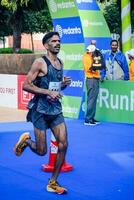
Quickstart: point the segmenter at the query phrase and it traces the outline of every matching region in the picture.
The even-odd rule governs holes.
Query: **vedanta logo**
[[[81,61],[82,59],[82,57],[83,55],[79,53],[73,53],[69,54],[62,50],[61,50],[59,54],[59,56],[64,62],[67,61]]]
[[[69,87],[78,87],[82,88],[83,84],[83,82],[78,80],[79,81],[72,81]]]
[[[63,34],[66,35],[82,34],[82,31],[80,27],[73,27],[63,28],[59,25],[55,25],[57,26],[55,28],[58,33],[59,33],[60,37],[64,36],[63,35]]]
[[[87,27],[96,26],[103,26],[103,22],[100,21],[96,22],[95,21],[93,22],[94,21],[90,22],[89,23],[88,19],[84,19],[83,22],[83,26],[87,28]]]
[[[55,0],[49,0],[49,5],[52,12],[57,12],[59,8],[60,9],[65,9],[74,8],[75,6],[74,2],[66,2],[56,3]]]

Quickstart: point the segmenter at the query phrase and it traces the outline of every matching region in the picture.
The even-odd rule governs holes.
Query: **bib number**
[[[61,88],[61,82],[50,82],[49,85],[49,90],[54,91],[60,92]]]

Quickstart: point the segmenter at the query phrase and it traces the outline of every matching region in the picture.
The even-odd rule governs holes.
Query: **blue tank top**
[[[60,91],[61,89],[61,83],[63,79],[63,68],[62,64],[61,64],[61,68],[60,70],[55,68],[48,59],[48,58],[44,56],[43,58],[45,61],[47,65],[47,74],[43,76],[36,76],[38,77],[34,80],[34,84],[37,86],[41,88],[48,89],[56,91]],[[59,100],[52,102],[50,98],[50,96],[46,95],[35,95],[33,99],[29,102],[29,104],[28,108],[30,108],[30,104],[32,105],[31,108],[34,104],[34,106],[38,112],[48,115],[56,115],[61,113],[62,112],[62,108],[60,100]],[[59,60],[60,63],[62,62]]]

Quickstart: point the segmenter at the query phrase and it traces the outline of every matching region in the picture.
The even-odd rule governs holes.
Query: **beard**
[[[60,52],[58,51],[59,52],[54,51],[50,51],[52,54],[56,55]]]
[[[59,47],[59,49],[53,48],[49,50],[51,51],[50,52],[53,54],[57,55],[59,53],[60,49]]]

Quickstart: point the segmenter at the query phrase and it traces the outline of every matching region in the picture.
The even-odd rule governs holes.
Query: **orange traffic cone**
[[[54,170],[54,166],[57,153],[58,149],[58,146],[55,138],[53,134],[51,134],[51,138],[50,151],[49,160],[49,164],[43,164],[42,166],[42,170],[46,172],[52,172]],[[64,162],[61,168],[61,172],[64,172],[71,171],[73,168],[71,165],[65,162]]]

